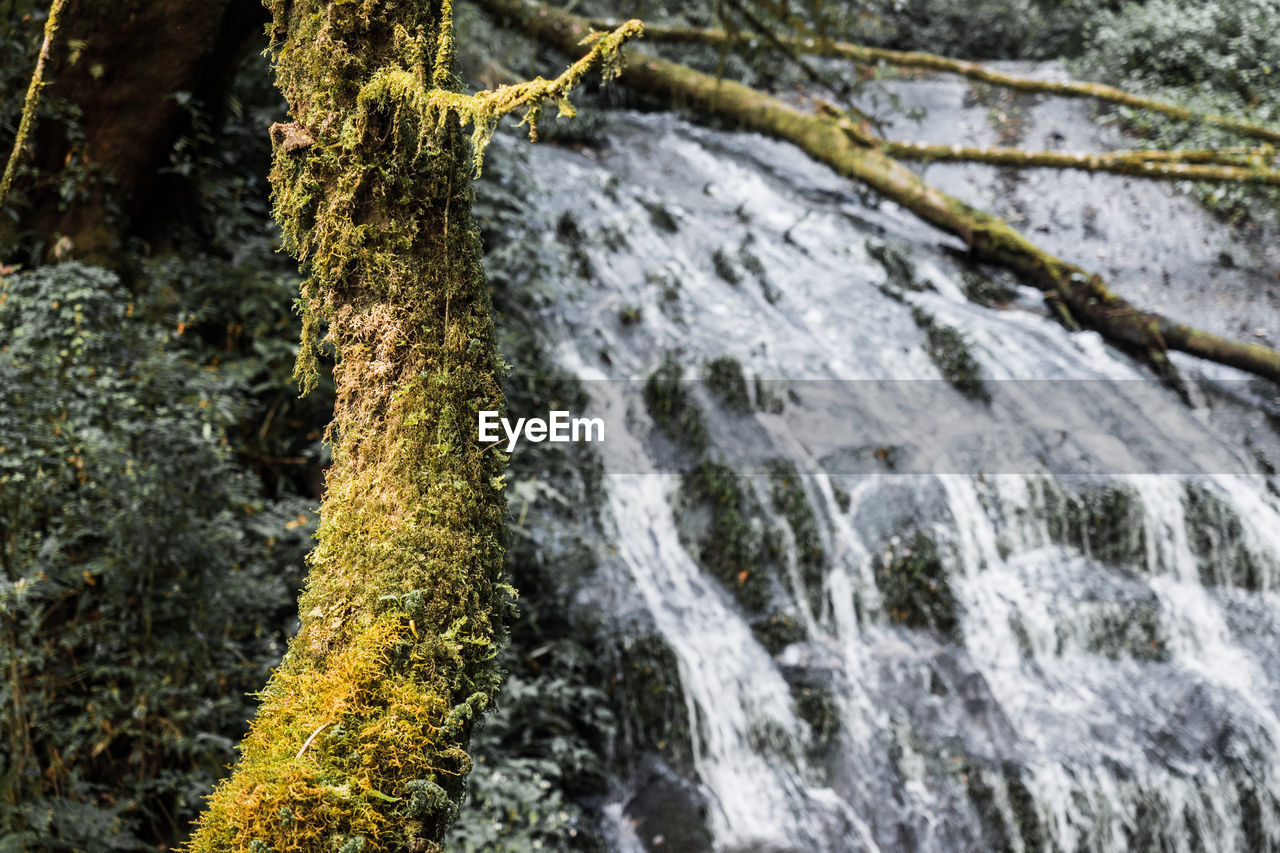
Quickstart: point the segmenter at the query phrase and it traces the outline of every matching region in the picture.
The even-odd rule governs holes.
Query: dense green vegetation
[[[144,839],[182,834],[210,784],[231,758],[237,732],[253,708],[250,697],[281,653],[314,519],[312,501],[294,494],[272,499],[229,441],[249,405],[236,371],[199,363],[202,348],[188,346],[176,333],[180,323],[154,290],[130,295],[113,274],[73,263],[7,277],[0,294],[0,541],[3,545],[3,696],[5,708],[3,833],[21,832],[29,846],[135,849]]]

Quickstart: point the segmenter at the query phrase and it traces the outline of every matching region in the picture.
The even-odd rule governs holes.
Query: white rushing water
[[[611,429],[601,449],[613,575],[678,661],[697,788],[716,850],[1244,850],[1280,848],[1280,499],[1266,473],[1138,473],[1073,477],[1051,474],[1087,459],[1201,459],[1206,447],[1247,471],[1259,471],[1250,449],[1276,440],[1251,403],[1220,402],[1192,410],[1092,333],[1070,333],[1047,317],[1027,290],[1003,310],[970,302],[962,292],[967,268],[946,250],[956,244],[888,203],[877,204],[788,146],[753,136],[700,129],[673,117],[624,114],[615,119],[604,151],[500,147],[534,182],[526,243],[548,269],[544,317],[558,366],[578,377]],[[800,522],[771,499],[777,474],[741,471],[760,526],[778,534],[777,607],[794,614],[801,634],[771,651],[732,587],[702,568],[685,531],[691,510],[678,499],[683,475],[698,457],[652,422],[635,383],[653,373],[667,353],[695,378],[711,360],[729,355],[752,377],[793,382],[779,412],[760,399],[750,415],[726,413],[705,389],[691,390],[703,411],[713,461],[746,435],[794,467],[822,563],[816,596],[807,594]],[[1009,387],[989,408],[948,389],[943,407],[904,412],[959,434],[1022,393],[1018,380],[1089,380],[1096,435],[1067,437],[1048,451],[1016,427],[992,440],[985,427],[934,456],[928,470],[842,469],[840,425],[805,432],[798,422],[821,423],[819,382],[878,379],[941,384],[920,312],[961,334],[987,381]],[[1041,178],[1028,189],[1003,188],[1033,222],[1048,204],[1067,221],[1075,205],[1164,205],[1178,228],[1233,241],[1166,188],[1094,179],[1051,200]],[[932,542],[954,601],[955,626],[915,624],[900,615],[884,568],[912,548],[916,532]],[[901,240],[923,289],[894,293],[867,240]],[[816,684],[830,700],[837,734],[822,738],[797,702],[803,686]],[[663,849],[632,831],[626,781],[605,811],[632,848]],[[1122,233],[1118,215],[1107,236],[1077,240],[1081,260],[1144,233]],[[999,173],[951,170],[946,179],[983,197]],[[866,412],[867,422],[884,417],[883,445],[894,444],[893,411]],[[1259,394],[1219,369],[1236,395]],[[1130,402],[1147,394],[1168,420]],[[902,449],[921,466],[931,447]],[[1178,265],[1177,246],[1167,247],[1166,266]],[[567,256],[589,261],[576,275]]]

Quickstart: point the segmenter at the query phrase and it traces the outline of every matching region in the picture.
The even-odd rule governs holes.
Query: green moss
[[[762,646],[773,655],[777,655],[788,646],[806,639],[806,632],[799,618],[794,613],[772,613],[766,617],[751,622],[753,633]]]
[[[1024,620],[1020,614],[1010,614],[1010,626],[1015,638],[1021,656],[1027,659],[1034,659],[1034,646]]]
[[[1005,820],[997,802],[994,789],[985,780],[983,767],[966,761],[962,768],[962,779],[969,796],[970,803],[976,815],[983,834],[983,847],[988,850],[1010,853],[1014,850]]]
[[[1117,483],[1089,486],[1077,492],[1068,491],[1053,483],[1042,481],[1039,488],[1044,505],[1044,515],[1050,539],[1056,543],[1077,548],[1086,554],[1112,564],[1140,566],[1145,565],[1147,547],[1144,511],[1140,496],[1130,487]]]
[[[973,302],[990,307],[1001,308],[1007,305],[1016,298],[1017,294],[1016,288],[999,280],[989,277],[975,270],[966,270],[961,273],[961,288],[965,295]]]
[[[1015,768],[1005,767],[1006,787],[1015,822],[1022,840],[1024,851],[1041,851],[1044,846],[1044,836],[1034,799]]]
[[[657,299],[660,312],[669,319],[675,322],[682,322],[683,318],[679,303],[681,286],[680,281],[668,271],[648,271],[646,275],[646,283],[657,288]]]
[[[896,299],[902,300],[904,292],[919,292],[933,289],[929,284],[917,278],[914,263],[910,260],[906,243],[868,239],[864,245],[869,256],[875,260],[885,269],[886,281],[881,287],[882,291]]]
[[[543,142],[578,149],[585,147],[600,147],[606,143],[610,113],[596,106],[592,108],[578,108],[573,115],[562,115],[554,114],[542,117],[539,122],[538,139]]]
[[[7,201],[14,176],[27,144],[27,137],[35,121],[43,88],[46,84],[44,78],[45,59],[59,27],[59,19],[66,0],[54,0],[50,7],[44,29],[44,45],[28,86],[18,126],[3,173],[0,177],[0,207],[4,206]],[[11,8],[9,14],[14,15]]]
[[[619,322],[622,326],[627,327],[633,326],[639,324],[643,318],[642,310],[639,306],[629,305],[619,309],[618,316]]]
[[[729,256],[723,249],[717,249],[712,256],[713,267],[717,276],[731,285],[738,285],[741,281],[739,273]]]
[[[753,378],[757,406],[760,410],[772,414],[781,414],[784,409],[785,404],[781,395],[775,392],[772,386],[757,374]]]
[[[926,333],[926,352],[947,382],[967,397],[989,403],[989,396],[982,379],[981,367],[970,351],[966,340],[958,331],[937,321],[934,317],[918,307],[912,307],[912,316],[918,326]]]
[[[557,220],[555,231],[557,239],[568,248],[575,270],[579,277],[586,279],[592,278],[594,274],[594,269],[586,248],[587,241],[576,219],[571,212],[565,211]]]
[[[1092,614],[1089,620],[1088,651],[1113,659],[1131,659],[1150,662],[1165,662],[1170,658],[1167,640],[1161,627],[1157,603],[1126,602],[1118,608],[1104,607]]]
[[[750,247],[754,241],[754,235],[749,232],[740,245],[737,257],[742,269],[759,283],[764,297],[768,303],[775,304],[781,299],[782,294],[770,281],[763,263],[758,256],[751,251]],[[736,276],[736,271],[732,274]]]
[[[738,255],[739,261],[745,271],[759,279],[764,279],[767,275],[762,261],[753,253],[747,248],[747,244],[745,243],[740,249]]]
[[[1268,830],[1264,821],[1258,791],[1245,780],[1236,780],[1235,785],[1240,806],[1240,819],[1246,842],[1246,849],[1255,850],[1265,850],[1268,842]]]
[[[534,133],[541,103],[549,98],[571,112],[564,95],[595,61],[615,73],[623,30],[597,40],[591,55],[559,77],[464,97],[453,74],[452,6],[449,1],[400,5],[271,0],[277,80],[295,121],[274,127],[273,199],[287,249],[299,257],[306,277],[300,300],[304,318],[298,373],[304,390],[314,381],[321,323],[336,354],[333,453],[307,585],[299,603],[301,628],[267,687],[234,772],[215,792],[188,849],[199,852],[245,850],[254,839],[281,850],[326,850],[434,850],[456,812],[472,762],[465,750],[475,719],[489,704],[502,676],[495,660],[504,641],[513,591],[504,582],[504,457],[477,447],[473,430],[478,409],[502,409],[501,370],[471,207],[471,179],[498,117],[523,108]]]
[[[621,230],[614,226],[610,225],[606,225],[600,229],[598,236],[598,242],[611,252],[618,253],[628,248],[629,243],[625,235]]]
[[[729,410],[743,414],[751,413],[752,406],[745,379],[740,365],[737,360],[729,356],[723,356],[707,363],[704,368],[704,381],[709,389]]]
[[[738,476],[729,468],[718,463],[703,462],[684,475],[678,497],[685,528],[683,532],[691,552],[702,568],[717,578],[734,596],[747,613],[759,615],[765,611],[774,598],[772,575],[767,547],[761,526],[751,520],[759,512]]]
[[[895,537],[882,552],[875,578],[887,611],[893,620],[912,628],[928,628],[949,639],[958,639],[960,629],[955,599],[949,584],[948,575],[933,539],[919,530],[903,543]]]
[[[817,615],[822,608],[826,558],[815,515],[806,495],[795,464],[786,459],[775,459],[769,463],[771,496],[774,507],[783,514],[792,533],[797,563],[803,590],[796,593],[806,595],[812,612]]]
[[[798,758],[793,739],[785,727],[774,719],[764,718],[756,718],[751,721],[747,733],[747,742],[752,751],[768,759],[791,764]]]
[[[1268,587],[1268,576],[1277,569],[1262,557],[1253,553],[1246,544],[1243,525],[1239,517],[1232,508],[1212,491],[1199,482],[1191,481],[1186,484],[1183,499],[1188,545],[1198,559],[1201,579],[1204,584],[1234,586],[1252,590]]]
[[[839,709],[831,686],[826,684],[818,685],[797,686],[793,693],[796,715],[809,726],[812,737],[810,745],[810,750],[814,757],[830,756],[840,733]]]
[[[679,224],[677,219],[665,205],[655,202],[640,201],[649,215],[651,222],[655,228],[666,233],[673,234],[679,232]]]
[[[1021,850],[1031,853],[1045,849],[1046,837],[1035,802],[1016,765],[1007,762],[1002,768],[984,766],[974,761],[966,761],[961,766],[962,778],[983,833],[984,849],[1006,853],[1019,849],[1014,843],[1015,834],[1020,843]],[[1000,808],[996,788],[1002,786],[1007,797],[1010,816]]]
[[[656,752],[678,770],[692,770],[693,753],[688,708],[679,679],[679,665],[674,653],[660,634],[643,634],[619,640],[614,652],[616,675],[610,684],[610,697],[619,723],[620,757],[625,770],[634,769],[640,757],[648,752]]]
[[[848,513],[851,507],[851,496],[845,489],[836,484],[832,484],[833,495],[841,513]]]
[[[677,443],[698,451],[705,449],[708,439],[701,411],[691,395],[683,379],[683,368],[669,353],[661,364],[646,380],[643,395],[649,415],[656,425]]]

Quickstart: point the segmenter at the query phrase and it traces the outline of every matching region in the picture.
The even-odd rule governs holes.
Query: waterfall
[[[539,316],[557,368],[581,380],[590,414],[606,420],[602,515],[611,550],[594,583],[614,588],[670,648],[677,663],[693,760],[690,776],[716,850],[1280,850],[1280,498],[1264,463],[1280,442],[1259,412],[1265,392],[1231,371],[1179,361],[1201,401],[1193,408],[1091,332],[1071,334],[1053,321],[1030,290],[1008,281],[998,308],[969,299],[975,277],[1000,278],[968,265],[952,240],[852,186],[788,146],[755,136],[700,128],[671,115],[614,114],[605,147],[585,153],[543,145],[523,153],[500,137],[494,145],[532,180],[517,243],[540,260],[537,279],[515,284],[541,296]],[[1070,234],[1056,250],[1087,261],[1107,255],[1119,289],[1149,280],[1151,259],[1136,249],[1122,264],[1113,248],[1147,238],[1118,213],[1139,204],[1190,240],[1160,248],[1175,289],[1190,288],[1177,266],[1209,239],[1242,257],[1254,250],[1169,189],[1094,175],[1045,193],[1043,177],[1000,192],[1031,223],[1072,219],[1064,204],[1097,206],[1107,234]],[[746,460],[733,491],[765,556],[734,578],[714,577],[688,531],[706,511],[681,495],[696,464]],[[667,356],[695,380],[714,359],[732,358],[749,388],[750,412],[728,412],[709,381],[687,384],[709,440],[697,450],[647,412],[642,387]],[[879,381],[888,389],[849,418],[883,444],[853,447],[823,402],[826,392]],[[620,849],[696,849],[634,833],[628,811],[638,781],[619,778],[602,811]],[[1058,440],[1005,415],[1057,395],[1082,418]],[[981,202],[1001,178],[991,167],[932,166],[930,180]],[[938,342],[955,342],[983,382],[985,402],[945,373]],[[1086,121],[1082,106],[1031,109],[1028,134]],[[940,136],[978,133],[980,109],[928,126]],[[768,563],[765,604],[741,596]],[[929,83],[902,84],[898,95],[927,102]],[[1204,322],[1224,328],[1237,319],[1216,305]],[[894,437],[939,434],[932,448]],[[764,631],[781,618],[790,632],[778,641]],[[916,393],[938,403],[912,408]]]

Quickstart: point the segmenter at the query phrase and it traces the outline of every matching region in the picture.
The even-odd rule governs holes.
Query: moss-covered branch
[[[1005,147],[972,147],[893,142],[881,142],[884,152],[897,159],[934,162],[974,162],[1022,168],[1050,168],[1112,173],[1158,180],[1182,180],[1231,183],[1248,183],[1280,187],[1280,172],[1270,168],[1183,162],[1173,158],[1147,158],[1142,151],[1123,151],[1099,153],[1044,152]]]
[[[33,123],[44,85],[44,70],[59,23],[59,17],[65,4],[65,0],[54,0],[44,26],[43,39],[37,61],[27,92],[19,125],[3,175],[0,179],[0,208],[7,200],[14,176]]]
[[[1210,150],[1164,151],[1129,150],[1095,153],[1035,151],[1003,146],[981,147],[900,142],[872,136],[854,122],[840,121],[841,126],[860,144],[874,146],[895,159],[928,162],[973,162],[1020,168],[1048,168],[1110,173],[1156,180],[1182,180],[1227,183],[1246,183],[1280,187],[1280,171],[1270,168],[1266,151],[1242,165],[1244,159]]]
[[[865,46],[819,38],[777,38],[791,50],[798,53],[845,59],[864,65],[884,64],[902,68],[928,70],[954,74],[985,83],[1018,91],[1076,98],[1089,98],[1168,116],[1177,120],[1205,123],[1243,136],[1275,143],[1280,142],[1280,129],[1257,125],[1238,118],[1198,112],[1184,107],[1130,93],[1109,85],[1083,81],[1056,82],[1019,77],[990,69],[978,63],[919,52],[899,51]],[[686,27],[651,26],[646,28],[646,38],[653,42],[694,43],[723,46],[741,42],[741,37],[721,30]],[[607,23],[597,21],[596,26],[606,27]]]
[[[475,156],[461,127],[468,122],[483,130],[502,113],[557,98],[597,59],[615,63],[617,48],[639,25],[595,40],[568,75],[467,98],[454,78],[451,2],[353,3],[342,0],[272,0],[277,81],[295,121],[274,127],[273,198],[287,247],[304,262],[304,383],[322,322],[336,355],[333,453],[307,585],[299,604],[301,627],[268,685],[233,774],[215,790],[188,851],[356,853],[433,851],[458,809],[472,763],[466,751],[471,728],[499,686],[498,656],[514,591],[503,583],[504,524],[503,459],[475,443],[478,410],[501,410],[500,365],[471,208]]]
[[[984,147],[901,142],[873,134],[861,116],[851,117],[831,105],[818,101],[819,112],[834,118],[850,137],[859,144],[877,148],[894,159],[925,162],[974,162],[1021,168],[1051,168],[1113,173],[1158,180],[1186,180],[1280,186],[1280,170],[1275,170],[1276,150],[1270,145],[1216,149],[1136,149],[1099,152],[1033,151],[1014,147],[996,146]]]
[[[515,112],[523,112],[523,123],[528,125],[531,139],[536,141],[538,122],[543,105],[549,101],[556,103],[561,116],[573,116],[575,112],[567,95],[595,65],[600,64],[604,80],[614,79],[620,71],[620,48],[627,41],[642,34],[642,23],[632,19],[607,32],[591,32],[580,44],[587,49],[584,55],[552,81],[541,77],[468,95],[436,86],[428,89],[415,73],[399,69],[382,69],[363,87],[358,96],[360,124],[366,126],[370,113],[390,106],[399,124],[399,109],[412,110],[417,127],[442,129],[449,118],[454,118],[463,126],[472,125],[471,143],[477,172],[480,168],[485,150],[500,119]]]
[[[729,80],[719,79],[655,56],[634,56],[620,77],[626,85],[681,103],[687,107],[790,142],[847,177],[862,182],[937,227],[961,238],[977,255],[1006,266],[1045,292],[1048,302],[1077,323],[1095,329],[1115,343],[1147,355],[1160,370],[1168,370],[1166,350],[1178,350],[1260,375],[1280,383],[1280,354],[1266,347],[1229,340],[1135,307],[1106,287],[1100,278],[1038,248],[1004,220],[974,208],[930,186],[909,169],[876,148],[864,145],[849,134],[845,120],[835,116],[806,114],[783,101]],[[481,7],[512,20],[531,36],[572,54],[578,39],[591,27],[588,20],[518,0],[478,0]]]

